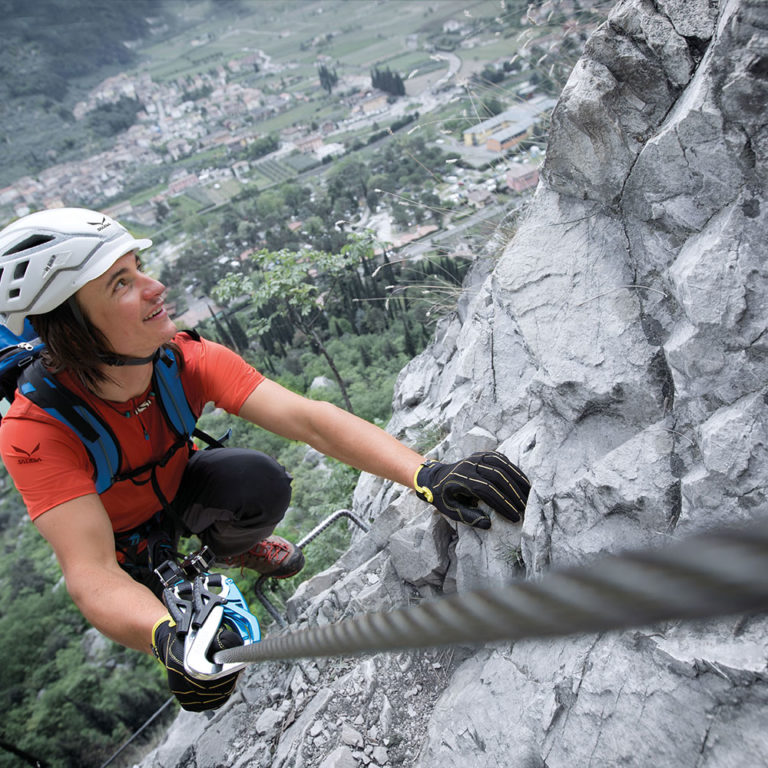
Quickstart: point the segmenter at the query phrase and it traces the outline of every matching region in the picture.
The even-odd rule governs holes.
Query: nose
[[[144,278],[145,282],[142,287],[142,291],[145,297],[149,298],[153,298],[164,293],[166,288],[162,282],[142,273],[142,277]]]

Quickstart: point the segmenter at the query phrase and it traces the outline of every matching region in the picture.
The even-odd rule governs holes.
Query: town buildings
[[[553,109],[557,100],[543,96],[539,96],[525,101],[487,120],[478,123],[466,129],[463,134],[465,146],[479,146],[483,145],[489,150],[502,153],[507,151],[531,136],[536,123]]]

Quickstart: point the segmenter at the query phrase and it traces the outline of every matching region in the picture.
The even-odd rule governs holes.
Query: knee
[[[281,521],[291,500],[291,477],[282,465],[266,454],[251,449],[233,448],[219,448],[211,451],[199,451],[191,458],[183,483],[184,490],[176,502],[187,527],[194,532],[198,532],[215,520],[248,526],[275,525]]]
[[[255,452],[253,465],[247,481],[244,485],[248,490],[249,500],[243,506],[244,518],[257,518],[262,522],[276,525],[282,520],[290,503],[292,491],[291,487],[292,477],[281,464],[265,454]]]

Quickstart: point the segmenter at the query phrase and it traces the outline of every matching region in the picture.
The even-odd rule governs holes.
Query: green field
[[[497,16],[502,12],[499,0],[468,3],[452,0],[427,3],[420,0],[394,0],[382,3],[371,0],[330,0],[326,2],[285,2],[274,0],[245,0],[238,5],[245,12],[236,16],[232,11],[210,1],[179,5],[179,13],[190,23],[197,21],[197,25],[159,43],[143,49],[144,68],[158,81],[174,79],[219,66],[260,49],[276,60],[290,61],[294,72],[304,73],[316,65],[318,55],[327,56],[340,69],[366,73],[371,66],[389,63],[394,57],[407,56],[403,68],[411,68],[424,58],[424,53],[409,52],[406,43],[407,36],[439,29],[447,19],[465,19],[467,14],[476,18]]]
[[[323,105],[313,101],[308,102],[299,102],[289,110],[259,122],[258,127],[259,134],[264,135],[268,135],[274,133],[278,133],[282,130],[294,124],[307,124],[314,120],[318,120],[323,107]]]

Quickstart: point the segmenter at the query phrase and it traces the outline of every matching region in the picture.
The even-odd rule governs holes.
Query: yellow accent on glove
[[[211,679],[191,677],[184,668],[184,642],[175,634],[175,623],[168,614],[158,621],[153,628],[153,651],[167,671],[169,689],[174,695],[185,710],[197,712],[218,708],[226,702],[235,690],[239,672],[219,678]],[[243,642],[236,636],[237,643],[220,643],[220,647],[231,647],[235,644]],[[220,626],[219,633],[225,633],[229,631]],[[220,642],[219,634],[216,640]]]
[[[157,630],[160,625],[167,621],[170,627],[174,627],[175,623],[169,613],[167,613],[159,619],[157,621],[154,625],[152,631],[152,638],[151,643],[154,648],[155,645],[155,635]]]
[[[422,495],[425,501],[432,503],[434,499],[432,491],[427,486],[419,486],[418,481],[418,476],[421,470],[425,467],[428,462],[425,462],[420,465],[415,472],[413,482],[415,491]]]
[[[435,506],[438,511],[449,519],[475,528],[488,529],[491,525],[490,515],[479,506],[481,502],[499,515],[515,523],[521,521],[524,515],[531,484],[524,472],[501,453],[494,451],[481,451],[454,463],[445,463],[429,460],[420,466],[414,478],[414,486],[419,497]]]

